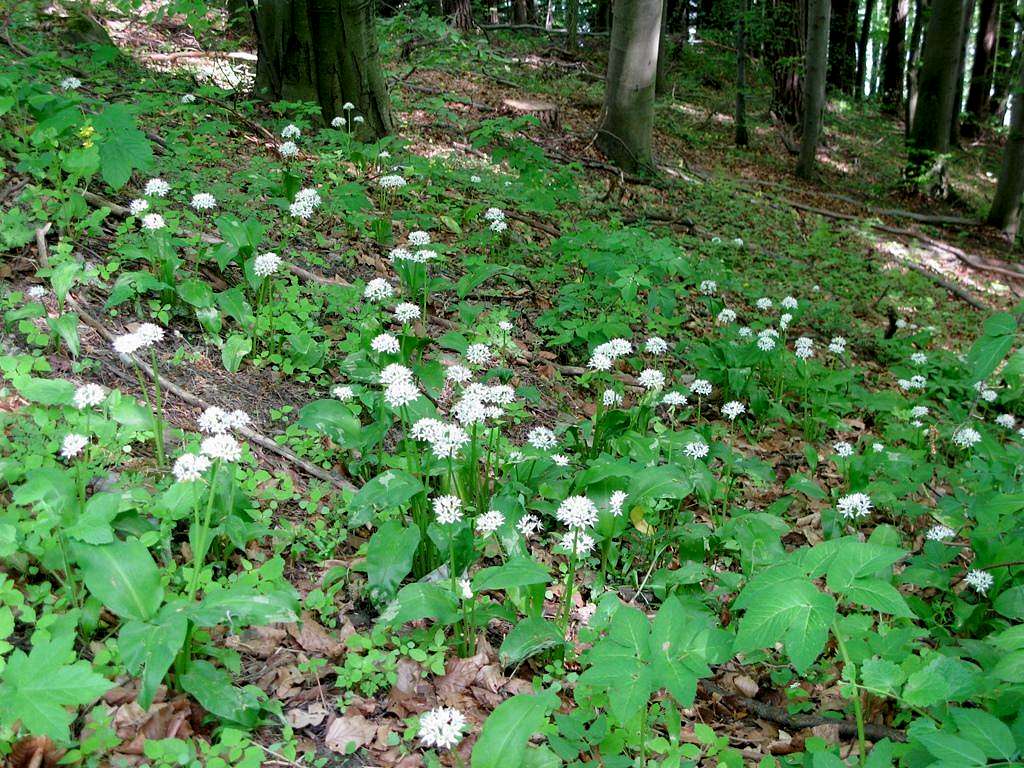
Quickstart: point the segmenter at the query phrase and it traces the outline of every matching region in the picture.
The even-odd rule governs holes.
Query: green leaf
[[[47,322],[52,331],[56,333],[65,343],[73,357],[79,357],[81,346],[78,331],[79,317],[73,313],[65,313],[58,317],[54,318],[48,318]]]
[[[405,586],[399,592],[395,599],[380,616],[381,624],[397,626],[410,621],[431,618],[443,625],[451,624],[458,618],[457,601],[450,589],[429,583],[417,582]]]
[[[35,641],[28,656],[20,649],[14,650],[8,658],[0,684],[0,723],[9,727],[19,720],[24,731],[30,734],[48,736],[65,745],[70,741],[69,727],[74,718],[67,708],[91,703],[113,687],[113,683],[95,672],[86,660],[74,661],[73,636],[69,631],[66,638]]]
[[[565,642],[561,631],[557,625],[538,617],[529,617],[519,622],[506,636],[500,648],[498,657],[501,665],[506,668],[514,666],[530,657],[559,646]]]
[[[221,351],[221,355],[222,363],[227,371],[234,373],[238,371],[244,358],[252,351],[252,342],[249,337],[241,334],[232,334],[225,343]]]
[[[399,521],[387,521],[380,526],[370,539],[367,548],[366,562],[367,579],[370,596],[377,603],[385,602],[393,597],[399,585],[411,571],[415,554],[420,542],[421,534],[416,526],[403,526]]]
[[[472,752],[471,768],[509,768],[522,765],[530,737],[544,726],[549,712],[558,706],[559,700],[553,693],[545,692],[538,694],[520,694],[501,703],[486,720]]]
[[[812,665],[824,648],[831,624],[836,614],[836,604],[832,597],[819,591],[813,583],[803,579],[791,579],[778,584],[776,588],[756,601],[740,601],[748,590],[760,591],[758,576],[737,598],[737,602],[746,607],[736,639],[736,653],[771,647],[781,639],[795,668],[802,673]]]
[[[121,510],[122,494],[112,492],[100,492],[92,495],[86,503],[84,510],[73,523],[65,528],[65,533],[67,537],[90,544],[106,544],[112,542],[114,538],[111,522]]]
[[[512,588],[548,583],[551,577],[547,568],[528,557],[514,557],[502,565],[482,569],[474,575],[472,582],[473,591],[478,592],[492,590],[506,590]]]
[[[900,666],[889,660],[880,658],[865,659],[861,667],[861,683],[874,692],[895,696],[906,677]]]
[[[299,608],[298,594],[290,584],[284,583],[269,589],[261,590],[249,585],[236,584],[208,590],[201,601],[188,609],[188,616],[197,626],[206,627],[225,625],[234,628],[293,622],[297,621]]]
[[[96,129],[94,139],[99,149],[101,174],[105,182],[113,189],[118,189],[126,183],[135,169],[146,170],[150,167],[153,157],[152,148],[145,134],[136,127],[135,119],[125,104],[112,104],[93,118],[93,124]]]
[[[974,381],[983,381],[994,371],[1013,345],[1017,331],[1017,324],[1013,314],[1006,312],[997,312],[985,320],[983,327],[983,334],[973,344],[967,355],[965,366]]]
[[[207,710],[215,715],[238,724],[246,728],[251,728],[258,724],[262,692],[254,686],[236,687],[227,672],[213,666],[209,661],[197,660],[192,662],[187,672],[181,676],[179,681],[182,688],[189,693]]]
[[[609,625],[607,635],[595,644],[586,656],[590,667],[580,676],[580,682],[606,692],[609,698],[609,709],[621,723],[625,723],[645,706],[654,688],[654,678],[648,665],[649,651],[649,623],[645,615],[637,609],[621,605],[616,610]]]
[[[874,610],[900,617],[913,618],[914,614],[903,597],[893,585],[880,579],[856,579],[843,593],[846,598],[851,601],[865,606]]]
[[[935,655],[926,665],[909,676],[902,694],[903,701],[911,706],[924,707],[932,706],[941,702],[960,701],[970,696],[976,688],[979,674],[976,667],[961,660],[941,655]]]
[[[987,758],[1010,761],[1016,757],[1018,752],[1013,735],[1008,726],[994,716],[982,710],[976,709],[952,708],[951,713],[954,721],[961,735],[979,747]]]
[[[44,379],[27,376],[17,376],[11,381],[20,394],[29,401],[45,405],[70,405],[74,396],[75,386],[72,382],[61,379]]]
[[[374,514],[385,509],[401,507],[424,488],[414,476],[402,470],[390,469],[378,475],[367,483],[358,491],[349,504],[349,523],[353,526],[363,525],[372,520]]]
[[[13,501],[20,506],[38,506],[57,516],[63,516],[77,506],[77,491],[75,481],[67,471],[53,467],[44,467],[27,470],[25,474],[25,482],[14,490]]]
[[[678,599],[670,598],[660,608],[652,624],[649,645],[655,679],[669,690],[681,706],[688,707],[693,703],[698,679],[712,675],[709,663],[724,660],[729,651],[729,635],[717,627],[713,618],[706,612],[684,606]]]
[[[175,290],[181,299],[192,306],[201,309],[214,306],[214,298],[212,289],[207,281],[198,279],[186,279],[176,284]]]
[[[81,570],[84,581],[91,592],[110,610],[122,618],[146,621],[154,616],[162,603],[163,591],[159,570],[147,548],[137,539],[98,545],[72,543],[72,552]]]
[[[965,739],[947,733],[936,732],[918,734],[917,739],[929,753],[941,761],[946,761],[952,764],[962,766],[985,766],[988,761],[980,748]]]
[[[314,401],[302,407],[298,416],[297,424],[312,431],[325,434],[340,447],[347,448],[359,447],[362,439],[362,428],[359,420],[346,405],[337,400],[324,399]]]
[[[628,493],[627,508],[647,503],[659,499],[684,499],[693,491],[693,483],[689,476],[673,464],[644,468],[633,477]]]
[[[1012,619],[1020,620],[1024,619],[1024,585],[1016,585],[1002,592],[996,599],[993,604],[993,608],[1000,614],[1007,618]]]
[[[168,604],[152,622],[129,621],[123,625],[118,636],[118,648],[128,673],[141,678],[137,702],[145,711],[150,706],[156,691],[184,642],[187,628],[187,620],[181,610],[182,605]]]

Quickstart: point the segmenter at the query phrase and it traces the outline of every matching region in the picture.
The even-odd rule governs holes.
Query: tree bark
[[[876,0],[865,0],[865,10],[857,43],[857,62],[855,78],[855,95],[858,100],[862,98],[865,92],[865,79],[867,72],[867,54],[870,37],[871,24],[874,13]]]
[[[765,7],[766,21],[766,31],[764,41],[764,57],[772,78],[772,93],[770,110],[783,124],[792,128],[798,126],[803,112],[803,84],[802,61],[804,57],[806,37],[805,6],[803,0],[768,0]]]
[[[735,118],[735,143],[737,147],[747,147],[749,143],[749,136],[746,121],[746,19],[748,11],[748,0],[740,0],[736,21],[736,51],[737,73]]]
[[[1015,16],[1018,4],[1017,0],[1000,0],[997,46],[994,59],[993,89],[988,112],[1000,118],[1005,114],[1011,82],[1015,71],[1013,65],[1015,60],[1013,51],[1014,41],[1018,36],[1018,22]]]
[[[660,31],[659,35],[655,90],[656,96],[662,96],[667,93],[669,89],[668,78],[668,63],[669,59],[668,52],[667,21],[667,0],[662,0]]]
[[[611,0],[595,0],[593,7],[593,12],[590,27],[592,31],[599,32],[607,32],[610,26],[611,12]]]
[[[832,0],[831,4],[828,47],[831,54],[828,58],[827,75],[827,85],[844,94],[852,94],[854,89],[857,34],[857,22],[858,4],[857,0]]]
[[[964,135],[975,136],[979,133],[981,124],[987,115],[992,84],[997,33],[997,17],[998,5],[996,0],[980,0],[978,27],[975,40],[974,55],[969,89],[965,109],[967,117],[963,127]]]
[[[800,153],[796,169],[797,176],[808,179],[813,177],[816,165],[816,153],[825,98],[826,74],[828,59],[830,0],[811,0],[808,7],[808,23],[805,65],[804,95],[803,99],[804,107]]]
[[[531,23],[529,19],[529,11],[527,5],[527,0],[512,0],[512,18],[514,24],[521,25]]]
[[[956,88],[956,78],[962,49],[964,0],[934,0],[923,49],[918,85],[918,97],[908,142],[909,169],[912,176],[918,176],[928,162],[936,155],[945,153],[949,150],[952,117]]]
[[[474,25],[472,13],[472,8],[470,0],[441,0],[444,15],[449,19],[453,27],[462,31],[468,31],[472,29]]]
[[[1010,132],[1004,149],[1001,169],[998,184],[987,220],[990,225],[1000,228],[1011,240],[1015,239],[1018,231],[1020,216],[1021,198],[1024,193],[1024,66],[1020,66],[1015,91],[1012,97]]]
[[[903,103],[904,72],[906,53],[905,41],[906,37],[907,18],[909,11],[909,0],[890,0],[888,17],[889,27],[883,55],[882,93],[881,102],[884,109],[891,112],[897,112]]]
[[[974,14],[975,0],[966,0],[964,3],[958,64],[954,86],[955,87],[950,125],[950,144],[958,147],[960,136],[961,114],[963,106],[964,84],[971,28]]]
[[[318,102],[324,120],[329,123],[335,116],[346,116],[343,104],[351,102],[365,121],[357,126],[357,133],[372,138],[391,133],[394,127],[389,97],[379,58],[372,2],[368,0],[261,0],[255,15],[258,49],[256,92],[262,99]]]
[[[651,147],[654,110],[654,95],[661,21],[662,0],[617,0],[612,23],[603,120],[597,134],[597,144],[614,163],[625,170],[642,172],[654,168]]]
[[[566,46],[569,50],[574,51],[578,46],[579,8],[579,0],[566,0],[566,27],[567,31]]]
[[[908,139],[915,114],[918,96],[918,87],[920,76],[920,61],[924,30],[931,12],[931,5],[930,0],[915,0],[915,12],[908,57],[906,78],[907,82],[907,96],[905,122],[905,131]]]

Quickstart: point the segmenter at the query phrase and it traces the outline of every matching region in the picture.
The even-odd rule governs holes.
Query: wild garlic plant
[[[152,417],[154,449],[158,468],[163,469],[166,465],[162,387],[156,346],[164,339],[165,333],[164,329],[152,323],[145,322],[140,325],[135,331],[117,336],[113,342],[113,347],[120,357],[134,368],[139,386]],[[139,355],[148,351],[148,360],[140,359]],[[149,379],[143,369],[144,364],[149,368]],[[146,381],[152,381],[151,387]]]

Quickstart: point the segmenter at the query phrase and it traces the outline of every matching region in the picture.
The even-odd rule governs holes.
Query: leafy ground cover
[[[139,50],[69,44],[58,21],[21,17],[8,34],[0,71],[5,264],[0,541],[0,746],[11,764],[133,765],[810,766],[999,766],[1019,764],[1024,738],[1021,376],[1016,267],[984,231],[917,218],[883,162],[898,141],[892,125],[862,108],[837,112],[833,155],[868,169],[853,188],[837,161],[831,187],[777,187],[786,151],[769,128],[757,129],[754,153],[732,151],[719,79],[729,54],[706,46],[683,52],[674,98],[658,108],[666,177],[648,184],[610,172],[588,148],[602,61],[537,57],[516,39],[482,45],[429,20],[393,20],[385,38],[404,125],[401,136],[365,145],[351,135],[355,113],[322,127],[306,104],[259,105],[183,73],[146,70]],[[563,130],[553,134],[499,106],[516,85],[560,104]],[[979,170],[997,162],[979,151],[954,182],[964,201],[945,218],[969,213]]]

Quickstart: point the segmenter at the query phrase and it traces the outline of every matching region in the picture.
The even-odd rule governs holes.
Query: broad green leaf
[[[429,618],[443,625],[450,624],[458,618],[458,605],[455,597],[449,588],[427,583],[418,582],[404,586],[380,616],[381,623],[396,626],[411,621]]]
[[[47,319],[48,324],[52,331],[56,333],[65,343],[73,357],[77,358],[80,353],[81,346],[78,331],[79,320],[77,315],[73,313],[64,313],[58,317]]]
[[[53,467],[43,467],[28,470],[25,474],[25,482],[13,490],[13,501],[20,506],[38,506],[57,516],[62,516],[68,513],[78,505],[75,481],[69,472]]]
[[[1017,585],[1005,590],[997,597],[993,604],[993,608],[999,613],[1009,619],[1024,620],[1024,585]]]
[[[141,677],[137,702],[145,710],[149,708],[157,689],[184,643],[187,627],[187,620],[179,605],[168,604],[152,622],[127,621],[122,627],[118,637],[118,648],[128,673]]]
[[[506,668],[514,666],[532,656],[562,645],[565,641],[560,629],[553,623],[538,617],[529,617],[519,622],[506,636],[499,650],[499,663]]]
[[[285,583],[270,589],[261,590],[248,585],[232,584],[226,587],[207,590],[200,602],[188,608],[188,616],[197,626],[206,627],[225,625],[234,629],[250,626],[259,626],[277,623],[287,623],[297,621],[299,606],[299,595],[290,584]]]
[[[363,486],[352,499],[348,508],[350,525],[355,526],[363,525],[371,521],[375,513],[385,509],[402,507],[414,496],[422,491],[423,487],[419,480],[407,472],[400,470],[390,469],[378,475]]]
[[[471,768],[509,768],[522,765],[530,737],[544,726],[549,712],[559,705],[558,697],[548,691],[538,694],[520,694],[501,703],[486,720],[472,752]]]
[[[416,526],[404,526],[398,521],[385,521],[370,539],[367,548],[366,560],[367,582],[371,598],[378,603],[385,602],[393,597],[399,585],[411,571],[415,554],[420,543],[421,534]]]
[[[637,474],[633,478],[628,491],[629,495],[627,503],[630,507],[651,502],[660,499],[684,499],[694,490],[692,480],[680,469],[673,465],[663,465],[643,469]]]
[[[871,658],[864,661],[861,667],[861,683],[873,692],[888,695],[895,695],[906,678],[905,674],[900,666],[889,660],[880,658]]]
[[[226,341],[221,351],[221,360],[226,370],[233,373],[238,371],[244,358],[252,351],[252,342],[249,337],[241,334],[232,334]]]
[[[179,680],[181,687],[190,694],[208,711],[222,718],[247,728],[253,728],[258,722],[261,702],[263,695],[259,689],[251,685],[243,688],[235,686],[227,672],[214,666],[209,661],[197,660],[191,663],[188,670]]]
[[[159,570],[148,550],[140,541],[132,539],[100,545],[72,543],[72,552],[88,588],[108,609],[122,618],[145,621],[153,617],[162,603],[163,589]]]
[[[705,612],[683,606],[676,598],[670,598],[660,608],[652,624],[649,645],[655,680],[666,687],[682,707],[692,706],[698,679],[712,675],[709,663],[725,660],[729,651],[729,635],[715,626],[714,620]]]
[[[72,382],[61,379],[45,379],[26,376],[15,376],[12,382],[20,394],[29,401],[45,405],[70,405],[74,396],[75,386]]]
[[[893,585],[880,579],[864,578],[855,580],[844,590],[840,590],[848,600],[860,604],[877,611],[899,617],[912,618],[914,615],[904,598]]]
[[[548,583],[551,577],[547,568],[528,557],[516,557],[499,566],[494,566],[482,569],[475,574],[472,581],[473,591],[477,592],[491,590],[506,590],[512,588]]]
[[[925,707],[932,706],[941,702],[961,701],[969,697],[977,688],[979,673],[976,667],[961,660],[941,655],[935,655],[926,666],[909,675],[902,694],[903,701],[912,706]]]
[[[994,371],[1013,345],[1017,332],[1017,323],[1011,312],[997,312],[985,320],[982,334],[973,344],[967,355],[965,366],[974,381],[983,381]]]
[[[917,741],[923,745],[928,752],[941,761],[946,761],[966,768],[970,766],[984,766],[988,762],[983,751],[979,747],[963,738],[942,732],[918,734]]]
[[[112,189],[118,189],[126,183],[134,170],[146,170],[151,166],[153,155],[151,145],[144,133],[137,128],[134,117],[124,104],[114,103],[93,117],[93,124],[96,129],[94,140],[99,147],[102,178]]]
[[[361,425],[359,420],[346,405],[337,400],[324,399],[311,402],[301,408],[297,421],[298,425],[315,432],[325,434],[339,447],[348,448],[357,447],[361,442]]]
[[[988,758],[1008,761],[1012,761],[1019,753],[1012,733],[1007,725],[994,716],[980,709],[952,708],[951,713],[961,736],[978,746]]]

